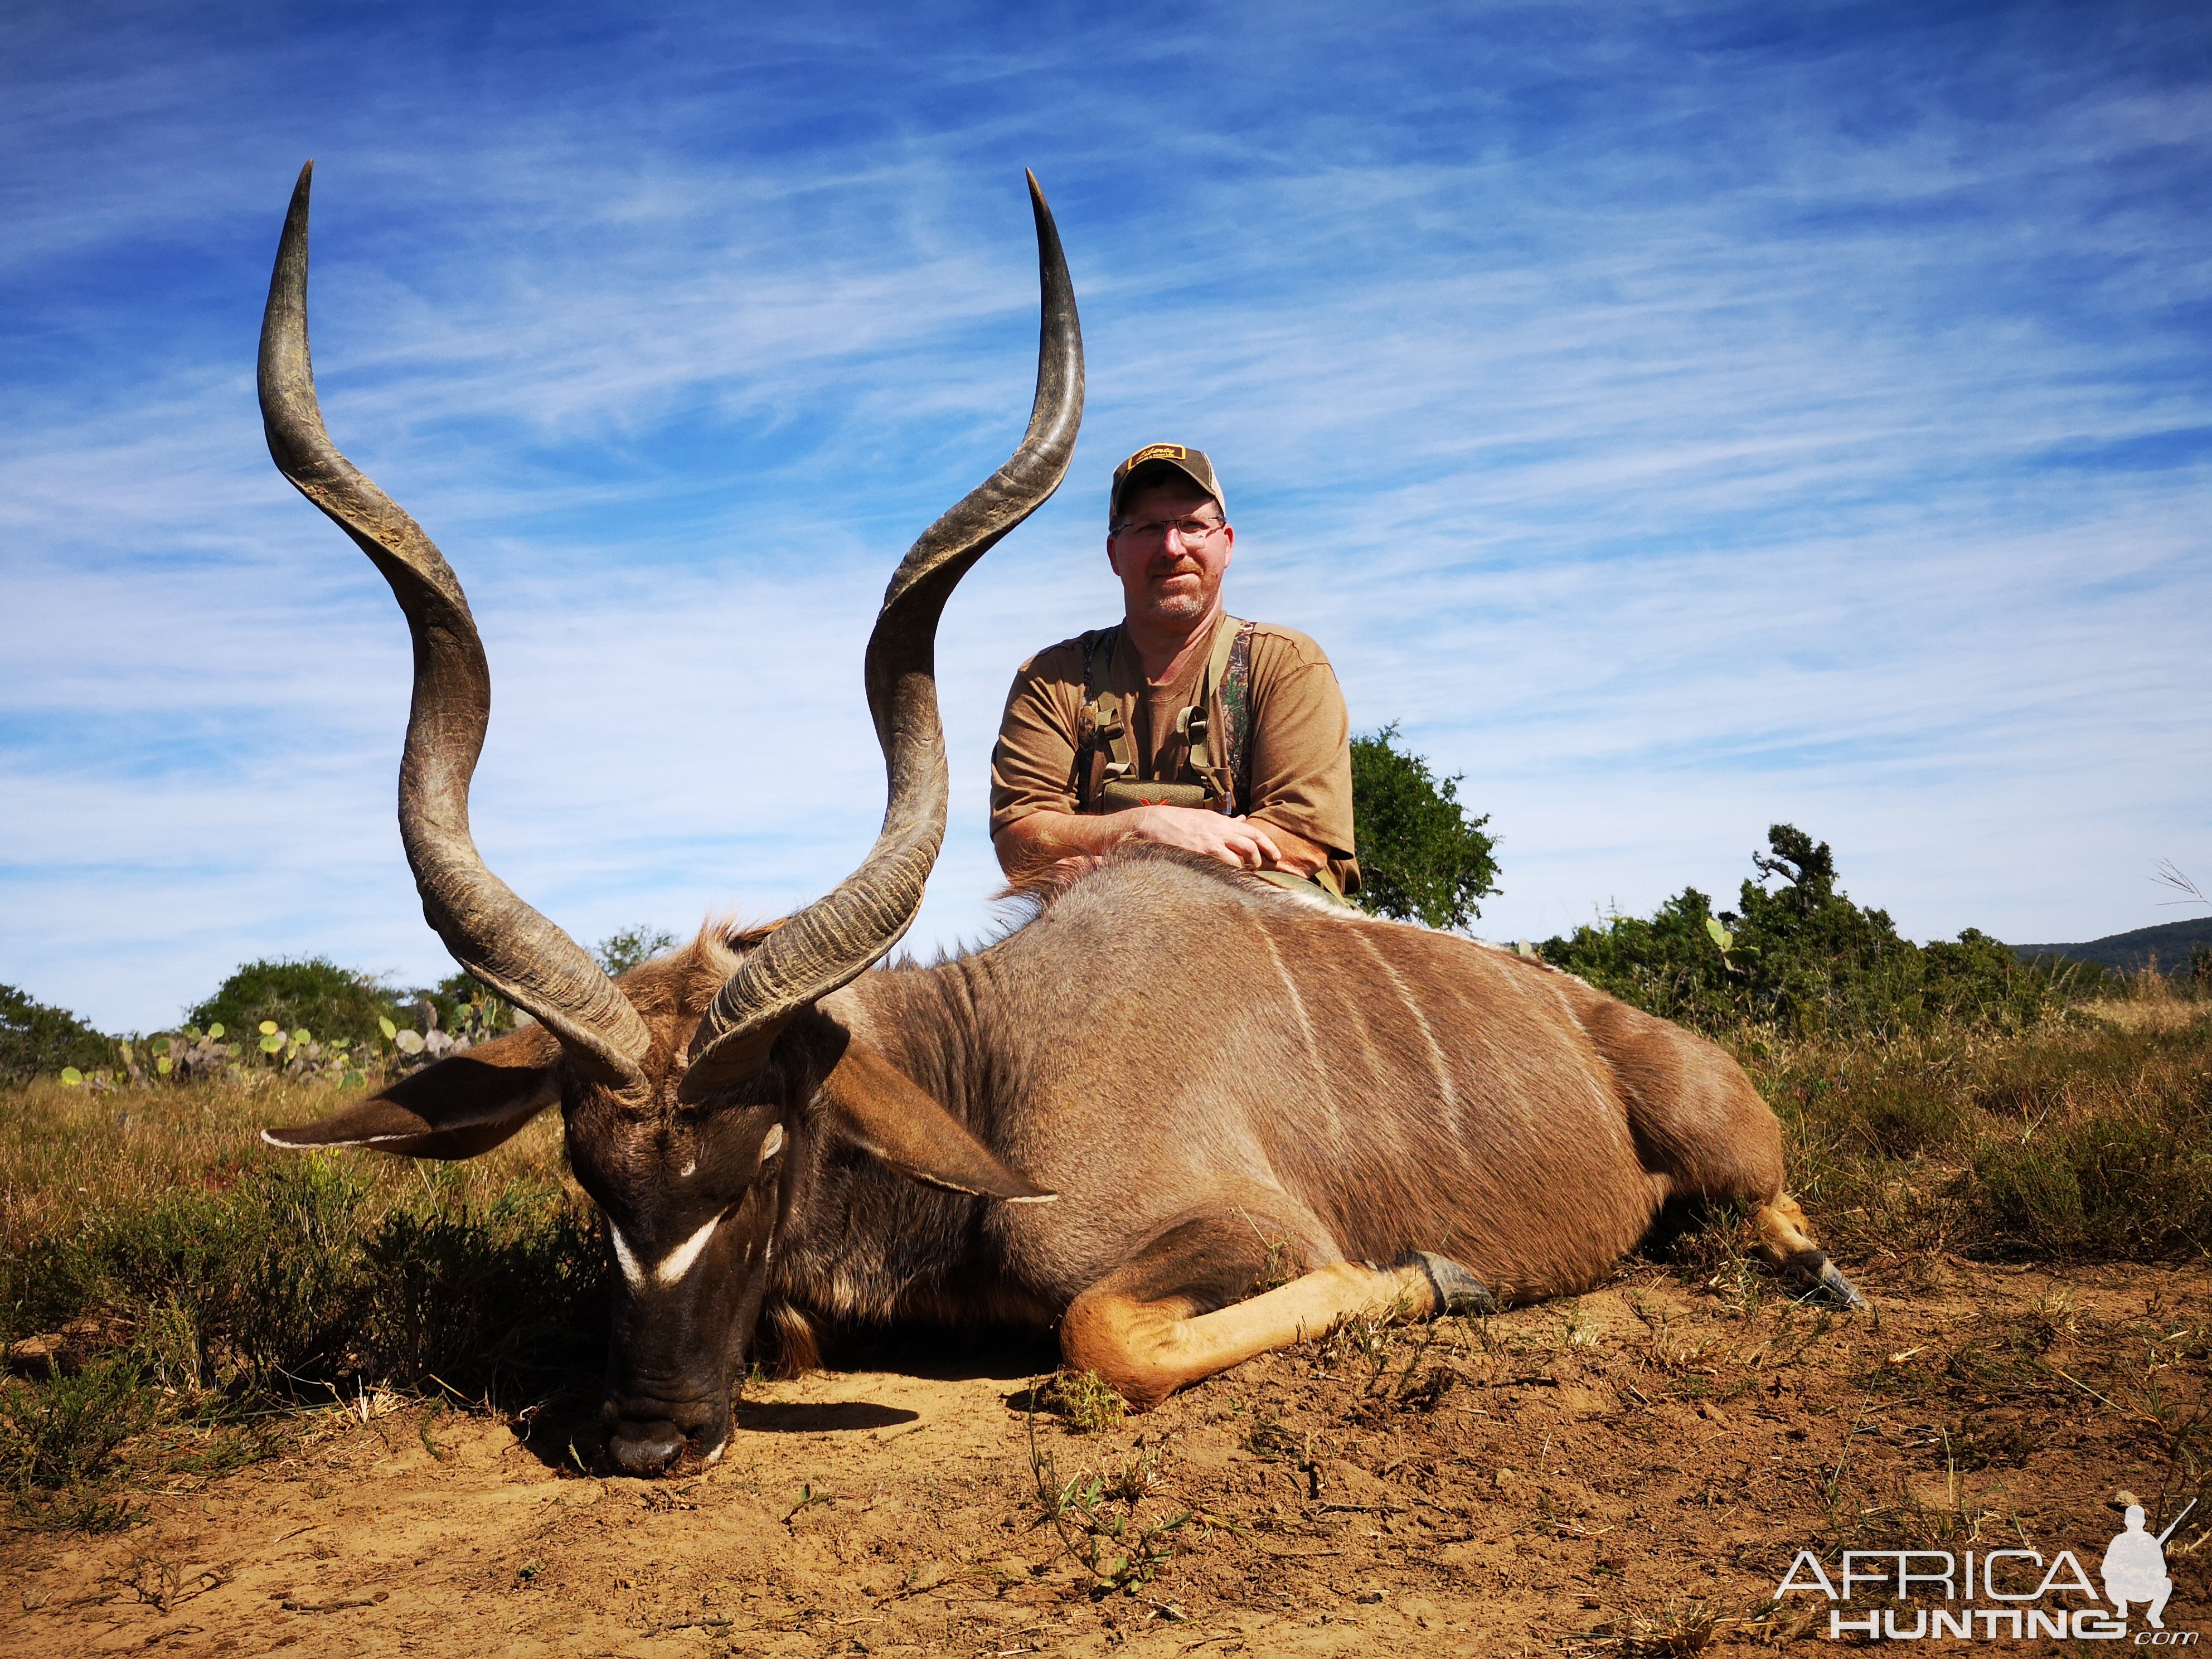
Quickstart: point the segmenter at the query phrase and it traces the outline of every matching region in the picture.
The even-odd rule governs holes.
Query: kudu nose
[[[636,1477],[659,1474],[678,1458],[686,1442],[685,1434],[671,1421],[661,1419],[645,1423],[625,1421],[618,1423],[608,1442],[608,1449],[614,1464],[623,1474]]]
[[[604,1415],[610,1426],[606,1444],[610,1458],[622,1474],[647,1477],[664,1472],[690,1449],[708,1462],[716,1461],[726,1444],[732,1425],[729,1408],[705,1399],[685,1402],[620,1398],[609,1400]]]

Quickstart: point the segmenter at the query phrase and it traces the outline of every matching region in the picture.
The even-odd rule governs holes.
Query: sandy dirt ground
[[[1029,1383],[1054,1363],[1050,1346],[1025,1340],[957,1350],[893,1334],[848,1349],[839,1369],[749,1388],[728,1457],[705,1474],[653,1482],[592,1478],[584,1425],[398,1405],[313,1415],[285,1455],[193,1489],[153,1494],[142,1524],[108,1536],[0,1534],[0,1650],[17,1659],[116,1652],[628,1656],[694,1659],[733,1654],[1451,1654],[1809,1651],[1828,1643],[1826,1601],[1772,1594],[1797,1551],[1890,1547],[2073,1549],[2094,1576],[2127,1491],[2165,1517],[2203,1487],[2211,1273],[2200,1270],[2015,1271],[1946,1260],[1869,1275],[1875,1315],[1834,1318],[1790,1303],[1773,1281],[1723,1261],[1710,1282],[1644,1266],[1583,1297],[1478,1322],[1350,1334],[1249,1363],[1116,1428],[1085,1435],[1024,1408]],[[2171,1631],[2212,1630],[2212,1503],[2202,1504],[2169,1541]]]

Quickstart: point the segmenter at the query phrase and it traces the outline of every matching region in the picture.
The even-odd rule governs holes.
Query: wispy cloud
[[[1012,444],[1027,404],[1036,296],[1018,167],[1036,166],[1058,209],[1085,310],[1092,398],[1071,485],[971,575],[947,617],[940,654],[956,789],[953,829],[915,943],[983,934],[995,872],[981,830],[988,747],[1013,662],[1110,611],[1099,525],[1111,459],[1164,433],[1206,445],[1222,464],[1242,536],[1231,602],[1320,637],[1364,726],[1396,719],[1504,836],[1498,935],[1544,934],[1610,902],[1642,909],[1686,880],[1727,891],[1771,820],[1790,817],[1837,845],[1848,886],[1915,932],[2068,938],[2160,919],[2146,873],[2203,842],[2212,746],[2195,711],[2212,579],[2204,523],[2212,117],[2200,20],[2172,8],[1922,12],[1709,5],[1472,6],[1353,21],[1330,9],[848,11],[831,21],[568,4],[514,17],[424,8],[299,16],[280,31],[225,7],[52,14],[9,54],[0,343],[10,368],[0,469],[11,624],[0,637],[0,977],[118,1025],[160,1022],[245,956],[313,950],[411,978],[444,971],[399,862],[390,798],[406,694],[405,630],[374,571],[268,467],[251,391],[258,302],[292,169],[317,155],[315,352],[332,431],[446,546],[485,629],[496,694],[476,824],[495,866],[582,938],[736,903],[766,913],[826,889],[868,844],[882,795],[857,670],[875,599],[896,550]]]

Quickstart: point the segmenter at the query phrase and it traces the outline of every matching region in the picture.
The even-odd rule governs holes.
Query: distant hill
[[[2024,962],[2040,957],[2085,963],[2129,972],[2139,970],[2154,957],[2160,969],[2167,972],[2189,971],[2193,947],[2212,948],[2212,915],[2122,933],[2086,943],[2016,945],[2010,947]]]

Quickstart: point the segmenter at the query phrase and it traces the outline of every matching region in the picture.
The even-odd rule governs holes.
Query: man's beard
[[[1156,584],[1152,595],[1152,608],[1155,615],[1162,619],[1194,620],[1203,615],[1210,603],[1202,571],[1171,571],[1162,581],[1186,576],[1196,578],[1195,585],[1186,592],[1161,591]]]

